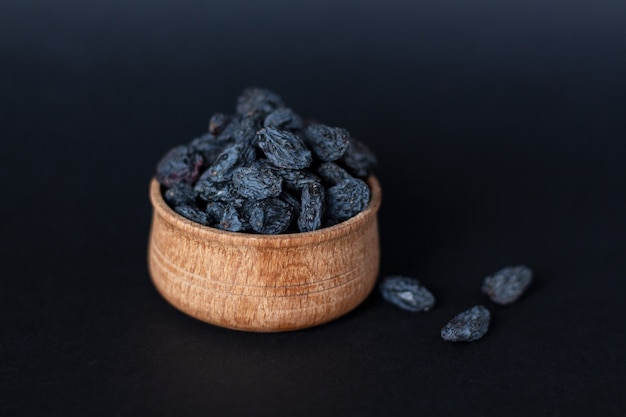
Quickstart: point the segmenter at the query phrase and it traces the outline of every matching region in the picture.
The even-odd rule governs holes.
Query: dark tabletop
[[[362,1],[358,2],[222,1],[110,1],[106,2],[6,0],[0,4],[0,100],[2,143],[1,161],[0,415],[119,416],[155,415],[270,416],[521,416],[626,415],[625,387],[626,311],[626,4],[622,1]],[[384,302],[376,290],[357,310],[329,324],[297,332],[261,334],[232,331],[205,324],[180,313],[158,295],[147,274],[146,253],[151,211],[147,189],[157,161],[168,149],[203,133],[212,112],[233,112],[236,95],[247,86],[270,87],[301,114],[344,128],[375,150],[380,161],[377,173],[383,188],[383,204],[379,215],[382,256],[380,275],[401,274],[418,277],[434,292],[438,303],[430,313],[411,314]],[[480,292],[482,279],[505,265],[530,265],[537,277],[528,293],[513,306],[497,307]],[[493,317],[489,334],[473,344],[450,344],[439,339],[440,328],[455,314],[478,303],[489,307]]]

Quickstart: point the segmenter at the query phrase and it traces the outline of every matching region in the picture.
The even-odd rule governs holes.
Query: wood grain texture
[[[380,257],[377,214],[381,201],[381,189],[375,177],[369,177],[368,182],[372,191],[371,203],[362,213],[340,224],[313,232],[277,235],[262,235],[228,232],[196,224],[175,213],[163,200],[159,184],[153,179],[150,186],[150,196],[154,209],[149,241],[148,260],[150,273],[154,284],[163,297],[175,307],[196,318],[209,323],[233,329],[266,332],[294,330],[318,325],[337,318],[353,309],[366,298],[374,286],[378,273]]]

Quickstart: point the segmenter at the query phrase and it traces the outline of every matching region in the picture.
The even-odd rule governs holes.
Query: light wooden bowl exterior
[[[150,186],[150,196],[154,209],[149,242],[148,259],[150,273],[154,284],[163,297],[176,308],[200,320],[227,328],[250,331],[267,332],[294,330],[318,325],[340,317],[360,304],[372,290],[378,275],[380,257],[377,214],[381,201],[381,190],[377,179],[371,176],[368,181],[372,192],[370,204],[362,213],[340,224],[313,232],[277,235],[263,235],[228,232],[197,224],[177,214],[163,200],[159,184],[153,179]]]

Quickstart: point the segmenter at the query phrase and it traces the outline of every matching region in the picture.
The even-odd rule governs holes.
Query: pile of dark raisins
[[[305,121],[284,103],[280,96],[266,89],[248,88],[238,97],[235,114],[216,113],[210,118],[208,132],[185,145],[178,146],[170,150],[157,165],[156,179],[162,186],[164,199],[177,213],[195,222],[227,231],[269,234],[308,232],[339,223],[352,217],[367,207],[370,199],[370,190],[364,179],[371,174],[376,164],[376,157],[364,144],[351,137],[347,130],[318,123]]]

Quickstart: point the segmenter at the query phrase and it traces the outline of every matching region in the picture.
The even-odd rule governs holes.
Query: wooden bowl
[[[370,293],[377,279],[380,257],[377,214],[381,201],[381,190],[376,177],[369,177],[368,182],[372,192],[371,201],[365,210],[354,217],[337,225],[311,232],[276,235],[264,235],[229,232],[197,224],[181,216],[171,209],[163,199],[159,183],[153,179],[150,186],[150,198],[154,208],[149,243],[148,260],[150,273],[154,284],[163,297],[174,306],[189,315],[206,322],[227,328],[250,331],[267,332],[294,330],[318,325],[340,317],[358,306]]]

